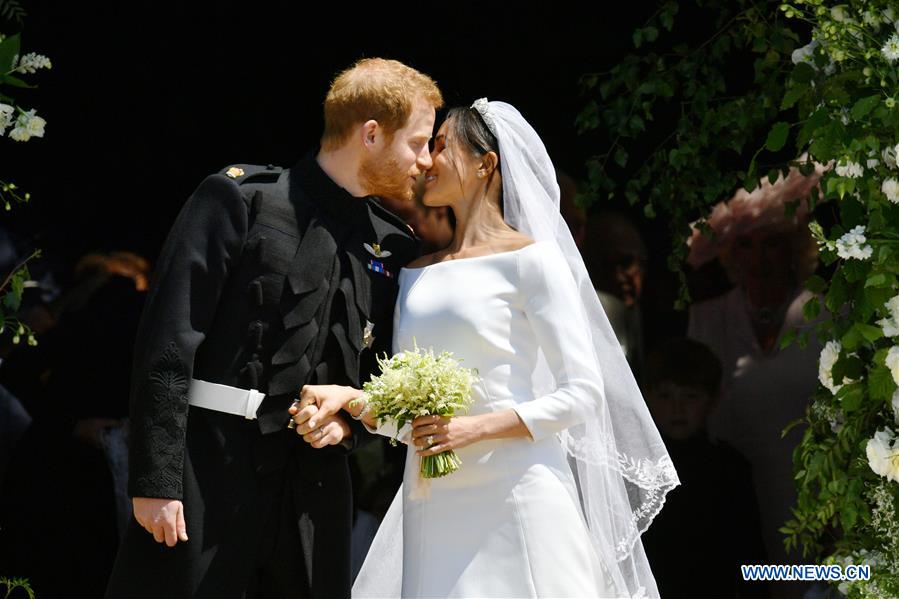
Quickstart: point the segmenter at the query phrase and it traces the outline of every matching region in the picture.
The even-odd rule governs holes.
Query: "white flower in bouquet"
[[[364,410],[377,419],[379,426],[386,421],[395,421],[398,430],[419,416],[435,415],[451,417],[460,412],[467,412],[472,404],[471,387],[476,377],[476,372],[462,367],[450,351],[435,355],[432,348],[422,352],[416,345],[414,350],[401,352],[389,358],[378,358],[381,374],[373,377],[363,385],[366,403]],[[420,471],[423,478],[432,478],[444,476],[456,470],[462,464],[456,453],[451,450],[435,455],[422,457]]]
[[[887,478],[895,482],[899,482],[899,445],[892,431],[888,428],[882,431],[877,431],[873,438],[869,440],[866,446],[866,453],[869,465],[872,471],[880,476]]]
[[[842,161],[835,167],[835,171],[838,176],[852,178],[858,178],[864,175],[864,168],[860,163],[852,161]],[[843,124],[848,124],[848,111],[846,115],[847,122]]]
[[[35,115],[36,111],[33,109],[19,115],[14,129],[10,132],[9,137],[16,141],[27,141],[33,137],[43,137],[46,121],[42,118]]]
[[[881,49],[881,52],[886,60],[891,63],[899,59],[899,34],[894,33],[887,41]]]
[[[14,107],[6,104],[0,103],[0,135],[4,134],[6,130],[13,121],[12,117],[15,111]]]
[[[895,337],[899,336],[899,295],[892,298],[885,303],[885,306],[889,313],[888,317],[878,320],[877,324],[881,326],[885,337]]]
[[[844,383],[839,384],[835,384],[833,379],[832,370],[834,365],[838,360],[841,349],[841,345],[839,341],[830,340],[825,345],[821,352],[819,359],[819,373],[818,378],[822,385],[828,389],[835,395],[844,384],[854,382],[850,379],[844,377]]]
[[[894,346],[890,348],[885,359],[885,364],[890,370],[893,379],[896,384],[899,385],[899,346]]]
[[[873,253],[873,248],[866,244],[865,227],[860,224],[841,236],[836,242],[838,256],[844,259],[848,259],[853,258],[863,260],[870,258]]]
[[[899,203],[899,180],[892,178],[888,178],[883,181],[881,189],[884,194],[891,203]]]
[[[892,24],[896,23],[899,27],[899,21],[896,20],[894,11],[891,6],[882,11],[882,16],[885,22]]]
[[[881,24],[881,18],[876,11],[865,10],[863,14],[863,19],[864,24],[877,30]]]
[[[50,69],[52,66],[50,60],[45,56],[35,53],[28,53],[20,58],[17,65],[14,70],[18,72],[27,74],[34,73],[38,70],[43,68]]]
[[[895,424],[899,424],[899,387],[893,393],[891,400],[891,406],[893,410]]]

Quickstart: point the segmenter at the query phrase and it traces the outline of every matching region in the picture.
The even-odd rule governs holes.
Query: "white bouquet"
[[[435,356],[433,349],[421,351],[416,344],[414,350],[401,352],[389,358],[377,359],[382,373],[363,385],[366,401],[365,411],[377,420],[379,427],[386,421],[396,422],[398,432],[406,423],[420,416],[435,415],[451,417],[460,412],[467,412],[472,404],[471,387],[477,375],[475,371],[462,367],[451,352],[443,352]],[[421,461],[420,472],[423,478],[442,477],[458,469],[462,462],[454,451],[450,450],[436,455],[424,456]],[[395,437],[391,442],[396,443]]]

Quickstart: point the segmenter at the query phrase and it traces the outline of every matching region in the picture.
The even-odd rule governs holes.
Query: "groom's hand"
[[[357,397],[360,392],[354,388],[337,385],[304,385],[301,390],[299,401],[289,408],[297,433],[304,436],[320,427],[325,420],[337,414],[348,402]]]
[[[164,543],[170,547],[174,547],[179,540],[183,542],[188,541],[182,501],[172,499],[158,498],[134,497],[133,502],[133,508],[134,516],[138,523],[150,533],[158,543]]]

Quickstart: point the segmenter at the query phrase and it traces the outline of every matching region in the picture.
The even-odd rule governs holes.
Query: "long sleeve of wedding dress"
[[[549,246],[545,252],[520,253],[518,262],[519,276],[523,296],[528,298],[524,306],[524,312],[556,382],[557,388],[552,392],[518,404],[514,408],[536,441],[584,421],[595,408],[597,396],[601,396],[603,392],[601,373],[597,371],[591,340],[583,324],[588,321],[571,312],[582,308],[575,281],[561,253]]]

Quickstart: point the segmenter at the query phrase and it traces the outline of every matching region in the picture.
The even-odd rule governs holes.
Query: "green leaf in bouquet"
[[[27,83],[21,79],[17,77],[10,75],[0,75],[0,84],[4,84],[9,85],[13,87],[22,88],[32,89],[36,87]]]
[[[20,35],[16,34],[9,37],[0,42],[0,74],[5,74],[13,70],[13,62],[20,53]]]

